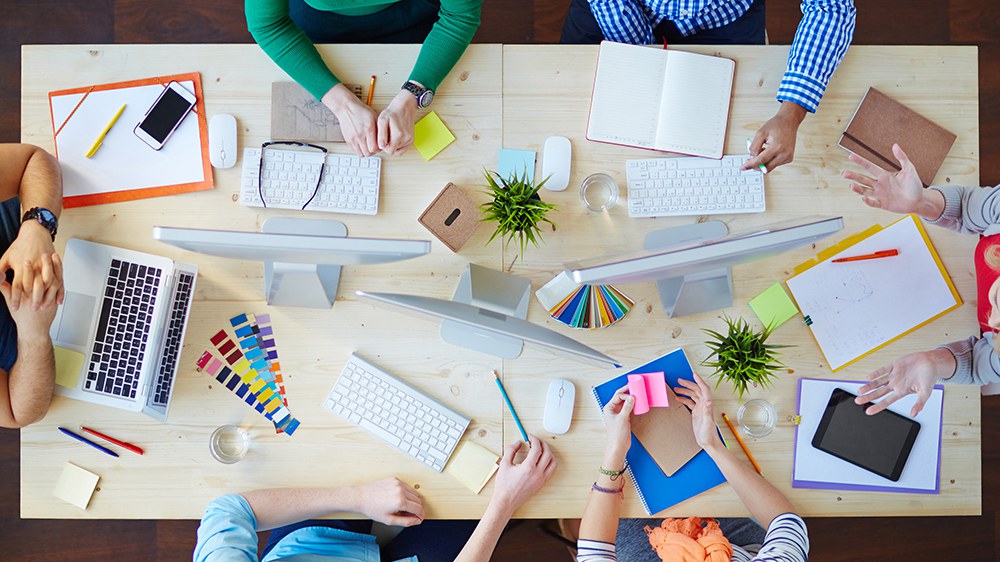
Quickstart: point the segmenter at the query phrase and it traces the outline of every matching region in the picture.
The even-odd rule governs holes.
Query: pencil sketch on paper
[[[838,281],[834,279],[833,297],[838,307],[837,313],[839,314],[845,311],[849,307],[860,304],[872,297],[875,291],[868,279],[862,271],[858,270],[848,277]]]
[[[273,82],[272,86],[271,103],[271,140],[294,140],[308,142],[344,142],[338,119],[324,104],[295,82]],[[360,99],[362,95],[361,85],[346,84]]]

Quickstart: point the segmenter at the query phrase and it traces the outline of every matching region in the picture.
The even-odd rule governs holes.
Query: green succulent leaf
[[[504,240],[506,245],[516,240],[516,244],[520,251],[520,259],[523,259],[528,243],[537,246],[542,240],[541,223],[548,223],[555,229],[556,225],[547,217],[547,213],[557,208],[556,204],[543,202],[537,194],[540,188],[549,180],[548,176],[535,185],[528,178],[526,169],[519,176],[516,172],[506,179],[495,172],[484,170],[486,185],[485,193],[493,199],[481,206],[483,212],[482,221],[496,223],[495,230],[487,241],[487,245],[498,237]]]
[[[766,341],[773,331],[773,326],[768,326],[755,331],[743,318],[735,320],[722,316],[727,325],[726,335],[714,330],[708,329],[701,330],[711,338],[704,343],[711,353],[701,364],[714,369],[712,376],[717,378],[715,389],[719,388],[723,381],[729,381],[740,400],[751,386],[767,387],[772,384],[778,370],[786,367],[779,359],[777,349],[793,346],[771,344]]]

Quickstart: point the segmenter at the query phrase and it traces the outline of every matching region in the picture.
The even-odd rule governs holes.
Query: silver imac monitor
[[[372,303],[432,317],[464,327],[467,332],[480,335],[482,346],[470,345],[467,346],[494,355],[495,343],[515,340],[518,344],[516,354],[505,358],[517,357],[520,353],[522,342],[529,342],[559,354],[589,363],[617,367],[621,366],[616,360],[569,337],[519,318],[470,304],[422,296],[402,294],[359,291],[355,292],[360,299]]]
[[[842,230],[844,225],[842,217],[812,216],[763,225],[731,233],[722,221],[712,221],[652,232],[645,239],[644,250],[564,263],[565,272],[576,282],[583,284],[633,283],[656,280],[663,305],[669,316],[673,317],[725,308],[732,305],[732,289],[731,266],[775,255],[815,242]]]
[[[369,265],[410,259],[428,254],[432,245],[426,240],[355,238],[347,237],[347,228],[342,222],[332,220],[273,217],[265,221],[260,232],[249,232],[167,227],[158,226],[153,229],[153,239],[184,249],[209,255],[240,260],[264,262],[265,294],[269,305],[327,308],[334,304],[342,265]]]

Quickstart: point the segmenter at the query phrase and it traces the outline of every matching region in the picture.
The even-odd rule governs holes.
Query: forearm
[[[933,224],[961,233],[972,234],[980,234],[992,226],[1000,223],[1000,186],[989,187],[955,186],[936,186],[924,190],[924,199],[934,202],[934,207],[918,214]]]
[[[432,90],[437,90],[440,84],[451,71],[470,43],[480,23],[482,0],[446,0],[441,3],[439,19],[433,26],[422,46],[410,75],[409,79],[417,82]]]
[[[984,385],[1000,381],[1000,359],[997,355],[992,341],[998,334],[992,334],[979,338],[973,337],[951,343],[926,353],[935,361],[935,371],[940,379],[959,384],[967,384]]]
[[[58,217],[62,209],[62,190],[61,173],[58,163],[55,158],[45,151],[36,147],[30,157],[24,170],[19,189],[19,199],[23,210],[39,207],[47,209]]]
[[[582,539],[614,543],[617,531],[622,501],[622,495],[591,490],[590,495],[581,522],[579,536]],[[608,450],[604,456],[601,467],[611,471],[617,471],[624,468],[627,449],[625,451],[617,450]],[[600,473],[595,482],[598,487],[614,490],[620,490],[624,484],[624,475],[618,476],[613,480],[611,476]]]
[[[248,492],[241,494],[251,506],[256,518],[258,532],[338,512],[356,512],[360,510],[358,495],[354,487],[344,486],[345,487],[323,488],[266,489]]]
[[[40,334],[28,334],[18,332],[18,358],[8,374],[7,380],[10,409],[9,425],[16,427],[23,427],[40,420],[45,416],[50,404],[54,386],[55,374],[54,358],[52,344],[48,333]]]
[[[503,531],[513,514],[513,508],[504,505],[494,499],[490,504],[465,546],[454,562],[477,562],[491,559],[494,550]]]
[[[722,444],[720,439],[714,444],[705,449],[722,472],[752,516],[762,525],[766,528],[775,517],[784,513],[795,513],[795,508],[781,492],[760,475],[748,464],[740,461]]]
[[[802,5],[803,17],[798,27],[790,49],[786,72],[779,86],[777,97],[778,101],[795,101],[810,112],[816,111],[830,79],[843,58],[853,38],[856,10],[851,0],[805,0]]]

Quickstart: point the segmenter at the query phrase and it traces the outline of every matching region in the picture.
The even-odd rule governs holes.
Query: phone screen
[[[139,126],[144,131],[157,142],[162,144],[170,133],[193,105],[172,89],[168,88]]]

